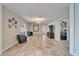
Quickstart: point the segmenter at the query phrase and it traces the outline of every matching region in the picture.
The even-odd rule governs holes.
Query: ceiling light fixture
[[[42,22],[35,22],[39,24],[40,23]]]
[[[46,18],[39,16],[41,17],[35,17],[34,16],[33,21],[38,22],[46,21]]]

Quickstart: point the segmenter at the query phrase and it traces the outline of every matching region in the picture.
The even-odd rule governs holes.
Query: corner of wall
[[[2,5],[0,3],[0,55],[2,55]]]

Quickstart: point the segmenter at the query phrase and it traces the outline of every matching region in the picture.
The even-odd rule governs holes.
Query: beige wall
[[[4,6],[3,7],[3,43],[2,41],[3,47],[3,51],[4,51],[18,42],[16,39],[16,35],[20,33],[20,27],[23,25],[21,24],[26,24],[27,29],[28,28],[28,24],[25,20],[18,16],[13,12]],[[8,23],[9,25],[8,19],[12,18],[10,17],[15,17],[15,18],[18,22],[17,27],[19,28],[13,28],[15,27],[9,28],[8,27]]]
[[[60,20],[56,20],[48,24],[49,25],[53,24],[55,27],[55,39],[59,41],[60,41]]]
[[[30,24],[30,26],[29,30],[33,32],[34,35],[38,35],[36,34],[40,35],[44,34],[47,30],[46,25],[47,26],[46,24],[36,24],[32,23],[34,24]],[[38,32],[34,32],[33,29],[33,25],[38,25],[39,27],[39,31]],[[46,30],[43,31],[43,28],[46,28]]]
[[[2,53],[2,7],[0,3],[0,56]]]
[[[60,21],[63,20],[63,16],[62,18],[60,18],[48,24],[49,25],[53,24],[55,27],[55,39],[58,41],[60,41],[60,32],[61,30]],[[68,18],[69,17],[64,17],[67,18],[66,20],[68,20]]]

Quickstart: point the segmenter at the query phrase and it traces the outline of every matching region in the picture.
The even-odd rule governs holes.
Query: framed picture
[[[15,24],[17,24],[17,21],[15,21]]]
[[[15,28],[17,28],[17,25],[15,25]]]
[[[8,28],[12,28],[13,27],[9,24],[8,23]]]
[[[12,21],[15,21],[15,17],[12,17]]]
[[[8,19],[8,22],[11,23],[13,21],[10,19]]]
[[[39,32],[39,25],[33,25],[33,31],[35,32]]]

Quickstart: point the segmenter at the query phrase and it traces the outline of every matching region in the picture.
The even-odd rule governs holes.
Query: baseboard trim
[[[3,50],[2,49],[2,53],[9,49],[10,48],[17,44],[19,42],[15,42],[15,43],[11,45]]]

